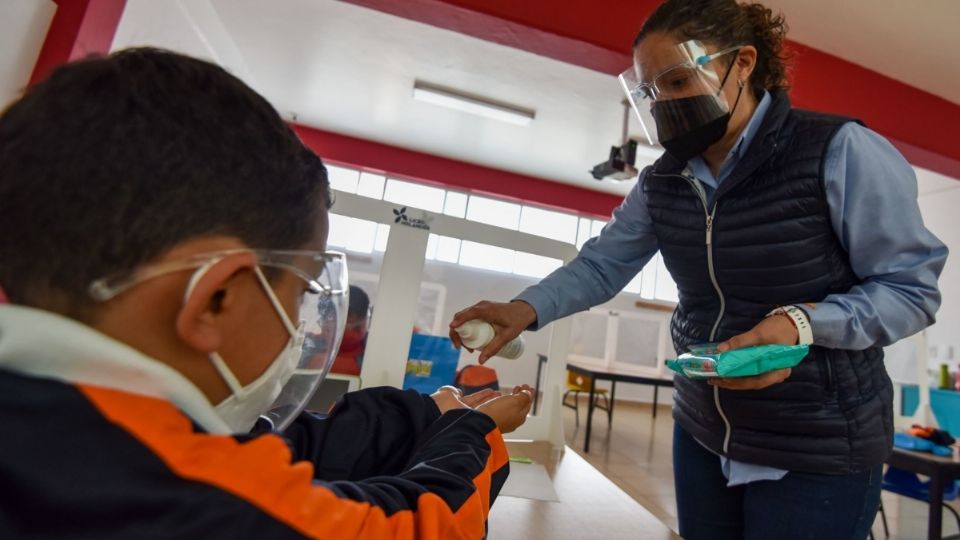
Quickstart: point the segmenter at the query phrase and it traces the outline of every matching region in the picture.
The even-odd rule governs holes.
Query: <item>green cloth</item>
[[[763,345],[722,352],[718,352],[715,345],[710,344],[691,348],[691,352],[682,355],[675,359],[667,360],[667,366],[678,374],[691,378],[728,377],[746,377],[759,375],[774,370],[793,367],[800,363],[809,351],[808,345]]]

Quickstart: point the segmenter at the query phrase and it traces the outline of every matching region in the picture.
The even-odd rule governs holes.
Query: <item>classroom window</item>
[[[598,220],[593,220],[592,227],[592,233],[591,231],[592,236],[599,236],[603,228],[607,225],[608,221]]]
[[[542,209],[530,206],[523,206],[520,218],[519,231],[572,244],[576,244],[578,228],[578,218],[574,215],[567,213]]]
[[[513,274],[535,278],[541,278],[545,277],[564,264],[562,260],[520,251],[516,251]]]
[[[521,206],[517,204],[489,198],[472,195],[469,198],[466,216],[466,219],[512,230],[517,230],[520,218]]]
[[[593,220],[586,218],[579,218],[578,232],[576,246],[578,250],[592,237],[591,229]]]
[[[327,167],[328,177],[331,189],[354,194],[357,192],[360,174],[357,170],[329,165]]]
[[[438,238],[437,245],[436,260],[444,262],[455,263],[459,261],[461,249],[461,240],[459,239],[440,235],[436,235]]]
[[[385,177],[381,175],[366,172],[362,172],[360,175],[356,194],[366,197],[377,199],[383,199],[383,193],[385,181]]]
[[[512,273],[514,265],[515,252],[512,250],[475,242],[463,240],[461,246],[459,263],[464,266],[506,273]]]
[[[467,194],[451,191],[447,191],[444,206],[443,213],[454,217],[465,218],[468,198]]]
[[[329,218],[329,230],[327,243],[331,247],[338,247],[346,250],[364,253],[373,253],[378,227],[376,222],[330,213]]]
[[[444,209],[445,190],[425,185],[393,179],[387,179],[383,200],[397,203],[403,205],[434,212],[440,212]]]
[[[385,224],[377,224],[376,236],[373,249],[378,252],[385,252],[386,249],[390,231],[390,226]]]
[[[600,234],[607,221],[580,217],[573,214],[513,203],[493,198],[471,195],[403,180],[387,179],[381,175],[335,166],[327,166],[331,187],[336,190],[389,201],[395,203],[505,228],[573,244],[580,249],[587,240]],[[440,235],[430,234],[426,259],[536,278],[544,277],[564,264],[560,260]],[[362,253],[385,252],[391,226],[331,213],[328,244],[332,247]],[[623,292],[638,295],[644,298],[672,302],[678,302],[678,289],[658,252],[641,271],[624,287]]]

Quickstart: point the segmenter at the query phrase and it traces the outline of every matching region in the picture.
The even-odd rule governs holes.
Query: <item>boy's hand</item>
[[[496,397],[478,406],[476,410],[490,416],[495,422],[502,433],[506,434],[515,430],[524,423],[532,405],[532,390],[527,384],[513,388],[513,394]]]
[[[469,407],[472,408],[476,408],[484,403],[502,395],[501,392],[487,388],[462,397],[461,401]]]
[[[450,410],[466,408],[471,408],[460,399],[462,394],[458,388],[450,386],[445,386],[438,389],[435,393],[430,396],[435,402],[440,411],[441,415]]]

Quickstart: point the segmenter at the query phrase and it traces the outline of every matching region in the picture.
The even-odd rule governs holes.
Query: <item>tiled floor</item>
[[[677,531],[675,496],[672,475],[671,449],[673,424],[669,407],[660,406],[656,420],[651,418],[651,405],[626,402],[618,402],[615,408],[613,428],[608,430],[605,414],[601,411],[595,413],[590,454],[584,454],[582,450],[584,435],[585,407],[581,407],[580,429],[575,426],[574,410],[564,408],[566,443],[673,530]],[[882,498],[888,520],[891,540],[922,540],[926,538],[927,506],[923,503],[884,492]],[[957,534],[957,524],[948,512],[944,512],[944,535]],[[883,529],[879,517],[873,528],[877,540],[884,538]]]

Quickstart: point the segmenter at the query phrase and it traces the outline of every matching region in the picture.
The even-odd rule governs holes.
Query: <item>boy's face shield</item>
[[[286,272],[303,282],[303,293],[291,322],[297,333],[291,337],[299,357],[295,370],[267,411],[263,411],[263,416],[270,420],[275,429],[282,430],[300,413],[328,372],[334,361],[342,340],[348,312],[349,294],[346,256],[339,252],[234,249],[203,253],[180,260],[143,266],[132,272],[105,277],[90,283],[89,294],[97,301],[106,302],[139,283],[178,271],[194,270],[228,256],[240,253],[255,255],[258,266],[268,272]],[[324,346],[307,349],[303,346],[305,333],[311,334],[315,342],[322,342]]]
[[[709,53],[701,41],[689,40],[670,49],[656,51],[656,57],[642,57],[642,51],[635,56],[634,66],[620,75],[619,80],[626,95],[640,122],[650,144],[657,144],[701,127],[729,113],[731,109],[723,93],[722,89],[736,56],[728,56],[739,51],[740,46]]]
[[[322,270],[315,275],[297,274],[302,279],[312,277],[311,282],[301,300],[297,324],[302,327],[299,336],[300,359],[296,369],[268,410],[263,414],[277,431],[285,429],[304,408],[328,373],[334,362],[344,334],[349,304],[349,294],[346,258],[343,253],[325,252],[321,259],[310,260],[307,265],[316,268],[322,263]],[[314,344],[322,342],[323,347],[303,347],[303,334],[310,334]]]

